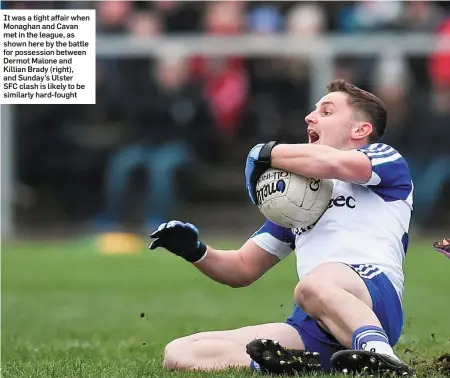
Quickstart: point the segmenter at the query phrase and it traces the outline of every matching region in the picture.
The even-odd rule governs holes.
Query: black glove
[[[276,141],[272,141],[264,144],[259,144],[253,147],[249,153],[247,159],[245,169],[246,186],[248,194],[253,204],[257,205],[256,185],[258,180],[261,176],[267,169],[271,168],[271,155],[272,149],[278,144]]]
[[[171,222],[161,224],[156,231],[155,231],[149,236],[154,239],[148,249],[153,250],[159,247],[163,247],[174,254],[183,258],[187,261],[193,263],[197,262],[205,257],[208,248],[198,239],[199,235],[198,229],[193,225],[189,223],[185,223],[178,221],[169,221]]]

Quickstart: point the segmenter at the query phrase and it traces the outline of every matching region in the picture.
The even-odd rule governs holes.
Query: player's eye
[[[332,114],[332,112],[328,110],[326,110],[322,113],[327,116]]]

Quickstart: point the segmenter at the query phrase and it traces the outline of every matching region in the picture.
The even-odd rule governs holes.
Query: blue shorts
[[[380,271],[375,267],[363,264],[364,265],[350,265],[360,276],[365,283],[371,296],[373,304],[373,309],[379,320],[389,339],[391,346],[394,346],[398,341],[401,335],[404,323],[404,316],[402,306],[396,290],[386,275]],[[292,315],[287,319],[286,323],[294,327],[299,333],[305,345],[306,350],[320,353],[323,367],[327,370],[331,369],[330,358],[335,352],[345,349],[332,335],[322,329],[317,322],[297,306],[295,306]],[[366,274],[368,270],[370,274]]]

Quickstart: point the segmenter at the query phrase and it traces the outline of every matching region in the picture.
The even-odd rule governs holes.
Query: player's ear
[[[352,139],[359,139],[357,140],[363,139],[368,136],[372,134],[373,128],[371,124],[367,122],[358,122],[352,129]]]

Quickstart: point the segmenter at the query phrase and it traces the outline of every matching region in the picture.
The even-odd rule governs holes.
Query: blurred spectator
[[[435,2],[429,1],[409,1],[404,3],[404,11],[402,17],[402,29],[410,31],[434,32],[436,29],[442,22],[445,16],[445,14],[441,6]]]
[[[138,11],[133,14],[130,18],[129,24],[129,28],[136,37],[141,37],[156,36],[160,35],[163,31],[163,22],[161,18],[158,13],[150,11]]]
[[[217,127],[222,132],[224,137],[230,137],[236,134],[243,109],[247,100],[248,88],[247,76],[243,64],[242,58],[238,57],[220,58],[198,56],[191,59],[191,74],[202,83],[205,95],[208,100],[214,116]],[[205,32],[213,35],[226,36],[236,35],[244,30],[244,23],[243,4],[239,2],[229,2],[217,1],[207,3],[204,19]]]
[[[388,124],[384,142],[391,145],[402,153],[407,158],[411,153],[411,134],[409,131],[412,127],[411,122],[414,122],[415,117],[411,117],[412,111],[408,105],[409,98],[408,94],[411,87],[411,82],[405,61],[402,57],[393,52],[389,52],[381,56],[376,67],[372,80],[374,84],[374,91],[383,101],[386,107],[388,115]]]
[[[157,61],[156,70],[156,86],[151,89],[148,96],[136,96],[128,106],[128,110],[130,126],[135,128],[136,132],[132,142],[120,149],[111,157],[106,175],[105,197],[107,202],[106,214],[97,220],[97,227],[113,229],[118,226],[122,208],[125,199],[127,183],[133,170],[138,167],[144,167],[148,177],[148,193],[141,208],[148,208],[146,222],[147,227],[153,227],[167,219],[169,208],[176,201],[175,178],[177,169],[182,165],[209,154],[208,148],[214,148],[212,142],[212,123],[206,102],[199,92],[197,87],[189,82],[185,61],[181,56],[169,55]]]
[[[449,139],[450,111],[450,87],[445,88],[435,87],[432,92],[430,102],[423,107],[423,112],[417,129],[413,131],[414,141],[414,150],[418,153],[410,157],[409,162],[414,183],[415,208],[414,217],[419,224],[424,227],[434,226],[433,221],[438,223],[443,221],[438,217],[433,218],[433,214],[438,210],[436,206],[442,194],[442,191],[446,183],[450,182],[450,154]]]
[[[240,130],[240,135],[254,139],[255,142],[262,140],[279,139],[280,132],[283,128],[282,109],[282,101],[279,96],[281,93],[280,88],[283,84],[283,73],[279,63],[276,59],[269,57],[261,57],[257,59],[247,59],[246,67],[250,77],[250,90],[251,94],[245,108],[244,122],[245,126]],[[258,5],[249,12],[247,19],[247,30],[250,34],[267,35],[279,34],[283,32],[284,24],[284,17],[279,8],[273,5]]]
[[[434,34],[445,17],[442,7],[436,3],[431,1],[409,1],[405,3],[405,11],[402,20],[402,28],[406,31],[411,32],[432,33]],[[413,77],[417,90],[423,91],[430,87],[430,76],[428,70],[428,60],[426,56],[408,56],[407,62],[413,75]]]
[[[309,113],[311,77],[314,69],[314,65],[310,58],[306,56],[297,55],[293,57],[278,57],[275,64],[280,66],[277,76],[283,81],[275,93],[280,103],[280,107],[283,120],[282,130],[280,132],[279,138],[288,142],[303,142],[307,140],[304,116]],[[325,8],[319,3],[298,3],[289,9],[287,14],[285,23],[286,27],[285,31],[288,36],[294,37],[321,37],[325,31],[326,25],[326,21]],[[272,90],[269,86],[268,90]]]
[[[206,33],[214,35],[225,35],[230,36],[238,34],[242,32],[245,24],[244,3],[239,1],[212,1],[206,3],[206,7],[204,19],[204,26]]]
[[[239,123],[241,113],[247,100],[248,86],[246,73],[240,61],[236,59],[232,59],[208,58],[204,59],[200,58],[194,64],[194,70],[201,79],[206,97],[212,110],[215,119],[215,123],[224,137],[232,137],[236,133]]]
[[[367,1],[363,1],[353,2],[352,4],[347,6],[342,9],[338,17],[338,21],[339,27],[342,32],[347,32],[382,31],[397,29],[399,26],[402,14],[404,10],[404,1],[389,1],[377,0]]]
[[[250,12],[249,13],[247,19],[247,25],[249,32],[262,35],[268,35],[280,33],[283,31],[284,25],[284,21],[283,16],[277,7],[268,5],[262,5],[264,6],[259,6]]]
[[[391,1],[375,0],[373,1],[358,1],[346,5],[338,12],[337,19],[338,31],[345,33],[357,34],[382,32],[398,30],[401,24],[401,19],[404,6],[404,1]],[[374,71],[377,65],[377,61],[376,57],[368,56],[361,57],[355,56],[345,56],[343,57],[338,57],[339,73],[350,81],[367,90],[373,90],[372,84],[368,79]]]
[[[96,11],[97,21],[96,25],[97,29],[97,33],[107,35],[125,34],[128,30],[128,20],[133,10],[131,2],[123,1],[102,1],[97,3],[96,2],[97,13]],[[110,57],[109,58],[101,57],[97,59],[97,64],[100,68],[102,72],[102,76],[112,92],[114,96],[120,98],[120,94],[118,93],[117,82],[114,78],[118,77],[118,59]]]
[[[169,1],[165,0],[161,1],[157,1],[147,2],[148,5],[153,7],[161,16],[164,20],[166,34],[197,33],[201,31],[201,19],[202,13],[201,11],[203,6],[201,2],[185,1]]]
[[[286,26],[286,32],[291,35],[304,37],[322,35],[326,29],[326,15],[323,6],[319,3],[306,4],[300,3],[291,8],[287,15]]]
[[[102,1],[97,3],[97,11],[98,23],[97,21],[98,32],[108,34],[116,34],[125,33],[127,29],[127,20],[129,16],[132,11],[132,3],[127,1]]]
[[[429,60],[429,70],[432,82],[435,87],[450,87],[450,53],[446,52],[439,52],[439,45],[437,45],[437,51],[433,54],[431,56]],[[450,16],[442,24],[439,28],[437,32],[438,36],[446,37],[450,37]]]

